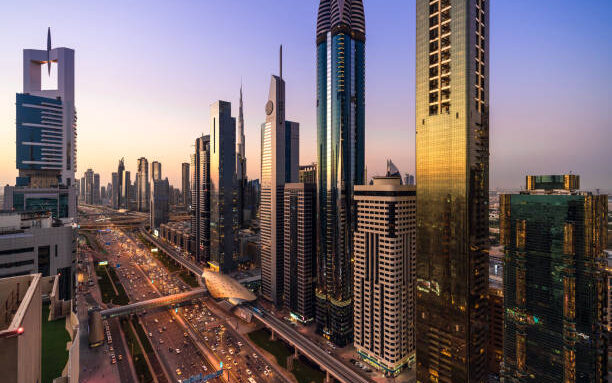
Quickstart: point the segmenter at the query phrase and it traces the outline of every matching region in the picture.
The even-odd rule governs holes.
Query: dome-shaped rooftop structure
[[[317,22],[317,37],[327,33],[337,26],[343,25],[355,32],[359,32],[360,36],[365,37],[365,17],[363,4],[363,0],[321,0],[319,6]]]

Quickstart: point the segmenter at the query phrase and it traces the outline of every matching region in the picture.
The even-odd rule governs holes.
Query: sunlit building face
[[[417,0],[416,99],[417,241],[417,380],[421,382],[439,381],[450,382],[483,382],[486,377],[488,257],[486,251],[488,232],[488,171],[489,166],[488,119],[488,0]]]

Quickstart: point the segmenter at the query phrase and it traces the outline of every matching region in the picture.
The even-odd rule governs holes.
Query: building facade
[[[187,208],[189,207],[191,199],[190,182],[190,163],[182,163],[181,168],[182,172],[181,179],[181,195],[182,199],[181,201],[183,205]]]
[[[400,176],[374,177],[372,185],[362,186],[355,186],[354,197],[357,204],[357,229],[354,235],[354,245],[353,254],[355,259],[354,282],[354,344],[357,352],[363,360],[380,370],[387,376],[397,376],[405,366],[415,364],[415,330],[414,326],[415,306],[414,298],[416,278],[416,189],[412,186],[402,185]]]
[[[318,232],[319,244],[316,297],[317,307],[316,317],[317,331],[338,345],[346,345],[352,341],[352,267],[351,262],[352,238],[356,220],[354,202],[352,198],[353,186],[364,184],[365,112],[365,18],[362,0],[322,0],[319,5],[316,36],[317,54],[317,119],[318,209],[319,215]]]
[[[299,166],[299,172],[298,181],[301,183],[315,183],[316,185],[317,175],[317,168],[316,163],[310,163],[312,164]]]
[[[149,200],[151,193],[150,189],[149,176],[149,168],[148,161],[145,157],[138,158],[137,167],[137,192],[136,190],[137,200],[136,209],[141,212],[145,212],[149,210]]]
[[[307,184],[301,183],[285,183],[284,188],[284,270],[283,305],[290,311],[291,316],[304,323],[308,323],[314,319],[315,309],[314,291],[315,287],[316,257],[316,184],[312,183]]]
[[[247,165],[245,151],[244,119],[243,110],[243,98],[242,85],[240,91],[239,112],[237,122],[236,149],[236,175],[238,223],[239,227],[243,226],[245,222],[245,192],[247,180],[246,171],[247,173]]]
[[[234,257],[235,247],[235,237],[233,233],[237,233],[237,222],[235,206],[236,136],[236,120],[231,115],[231,103],[224,101],[218,101],[211,105],[210,112],[210,187],[209,191],[210,199],[210,265],[224,273],[232,271],[237,267]]]
[[[161,180],[162,178],[162,168],[161,163],[157,161],[153,161],[151,165],[152,181]]]
[[[506,382],[516,383],[531,382],[547,383],[560,382],[607,382],[606,296],[607,292],[606,257],[605,250],[607,238],[607,196],[582,192],[541,189],[517,194],[505,194],[500,197],[500,239],[505,248],[504,277],[504,302],[505,316],[503,376]]]
[[[261,129],[261,200],[260,223],[260,235],[262,279],[262,295],[276,305],[281,305],[283,299],[284,271],[284,259],[283,231],[284,217],[283,211],[284,203],[284,186],[286,182],[297,181],[297,171],[299,153],[293,153],[299,144],[299,124],[291,122],[285,120],[285,83],[282,77],[282,46],[280,56],[280,76],[272,75],[270,83],[269,98],[265,108],[266,120]],[[288,178],[295,173],[295,179]]]
[[[489,0],[416,0],[416,133],[417,233],[417,382],[443,381],[451,383],[468,382],[485,382],[487,375],[488,303],[488,210],[489,136],[488,105]]]
[[[167,223],[169,219],[170,189],[169,183],[167,177],[166,179],[153,181],[153,186],[150,199],[150,225],[151,229],[158,229],[161,224]]]
[[[76,188],[72,187],[64,186],[44,188],[36,188],[12,186],[4,186],[4,198],[3,205],[5,210],[11,210],[19,212],[34,212],[47,211],[51,212],[53,218],[62,220],[69,223],[77,214],[76,204],[71,204],[71,200],[76,200]]]
[[[204,263],[210,261],[210,135],[206,135],[197,138],[195,142],[195,153],[191,155],[191,205],[190,209],[191,221],[192,250],[197,262]]]
[[[59,291],[60,299],[70,299],[73,294],[75,274],[75,266],[73,262],[76,258],[76,229],[69,225],[57,224],[48,212],[27,213],[9,212],[0,213],[0,270],[0,278],[4,278],[35,273],[40,273],[45,277],[60,274]]]

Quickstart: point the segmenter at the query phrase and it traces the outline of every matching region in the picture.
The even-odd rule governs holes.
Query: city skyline
[[[0,126],[6,139],[0,146],[0,183],[13,184],[15,179],[14,114],[15,93],[21,91],[21,50],[25,47],[45,49],[46,27],[51,26],[53,48],[66,46],[76,50],[76,97],[78,101],[78,174],[90,168],[101,174],[101,185],[109,183],[118,159],[125,157],[128,170],[136,174],[136,159],[144,157],[160,160],[172,185],[180,185],[181,164],[189,159],[194,137],[207,132],[208,107],[219,97],[238,104],[241,77],[244,85],[246,156],[249,160],[248,178],[259,178],[259,125],[265,116],[263,110],[268,77],[277,59],[262,54],[284,42],[288,84],[287,97],[292,100],[286,112],[302,123],[300,164],[311,163],[316,157],[315,57],[312,40],[315,30],[317,1],[295,4],[269,0],[263,5],[242,4],[234,11],[247,30],[251,24],[258,32],[253,35],[234,31],[218,41],[206,38],[208,27],[222,32],[227,28],[211,17],[220,10],[217,4],[192,4],[203,12],[190,12],[210,19],[211,24],[192,32],[203,24],[187,14],[185,23],[175,32],[152,30],[164,14],[174,25],[185,11],[151,3],[143,18],[136,5],[118,5],[125,17],[115,21],[118,28],[105,28],[105,11],[87,21],[65,22],[64,17],[77,15],[85,10],[77,5],[38,4],[34,7],[7,6],[7,32],[20,20],[20,38],[12,39],[10,33],[0,34],[7,53],[0,66]],[[611,29],[605,25],[605,9],[612,9],[612,5],[598,0],[599,6],[581,7],[568,1],[551,8],[539,2],[493,2],[491,12],[496,21],[491,30],[491,169],[491,188],[520,188],[525,173],[573,172],[581,174],[585,189],[612,189],[612,169],[609,165],[606,144],[612,140],[612,132],[607,125],[611,113],[605,104],[610,97],[610,79],[597,77],[612,61],[609,51],[593,49],[595,45],[606,46],[603,39]],[[366,1],[364,5],[368,18],[368,65],[366,71],[366,162],[369,176],[383,174],[384,159],[391,158],[403,173],[414,173],[414,4],[390,0],[385,8]],[[254,27],[262,21],[287,13],[288,6],[294,9],[281,37],[274,31]],[[181,71],[180,61],[202,62],[202,54],[229,44],[238,44],[230,51],[223,51],[223,58]],[[405,75],[394,78],[388,74],[384,52],[392,47],[397,50],[397,64],[405,68]],[[157,57],[137,71],[126,65],[137,59],[135,51],[138,56]],[[517,30],[512,26],[519,18],[525,21],[523,29]],[[29,7],[32,15],[24,20],[18,15]],[[127,33],[134,37],[131,44],[120,42]],[[173,142],[167,143],[164,132],[173,131]],[[575,67],[589,64],[590,71],[575,71]],[[240,64],[247,57],[256,57],[248,65]],[[133,140],[137,135],[141,140],[137,148]],[[159,46],[172,47],[162,51],[160,60]],[[570,44],[573,50],[562,49]],[[105,147],[101,157],[99,147]]]

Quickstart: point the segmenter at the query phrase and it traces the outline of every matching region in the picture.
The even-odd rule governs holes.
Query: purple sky
[[[208,105],[219,99],[231,101],[237,115],[240,81],[244,83],[248,176],[259,178],[259,130],[264,114],[270,74],[278,72],[278,44],[285,45],[284,77],[287,82],[287,118],[301,123],[301,164],[315,160],[315,48],[316,0],[129,1],[85,2],[81,1],[41,2],[22,0],[3,3],[0,27],[0,130],[0,183],[15,183],[15,93],[22,91],[22,48],[45,48],[47,26],[52,26],[53,47],[65,46],[76,49],[76,102],[78,113],[78,177],[89,167],[100,173],[105,186],[120,157],[125,157],[127,169],[134,173],[138,156],[162,162],[164,176],[179,187],[181,162],[188,162],[195,136],[208,132]],[[573,0],[492,0],[491,29],[491,187],[521,187],[525,173],[560,173],[572,171],[581,175],[583,188],[612,189],[611,51],[610,47],[612,4],[609,0],[589,0],[588,4]],[[364,0],[367,28],[366,160],[370,176],[384,171],[386,158],[391,158],[402,171],[414,173],[414,53],[415,29],[414,0]]]

